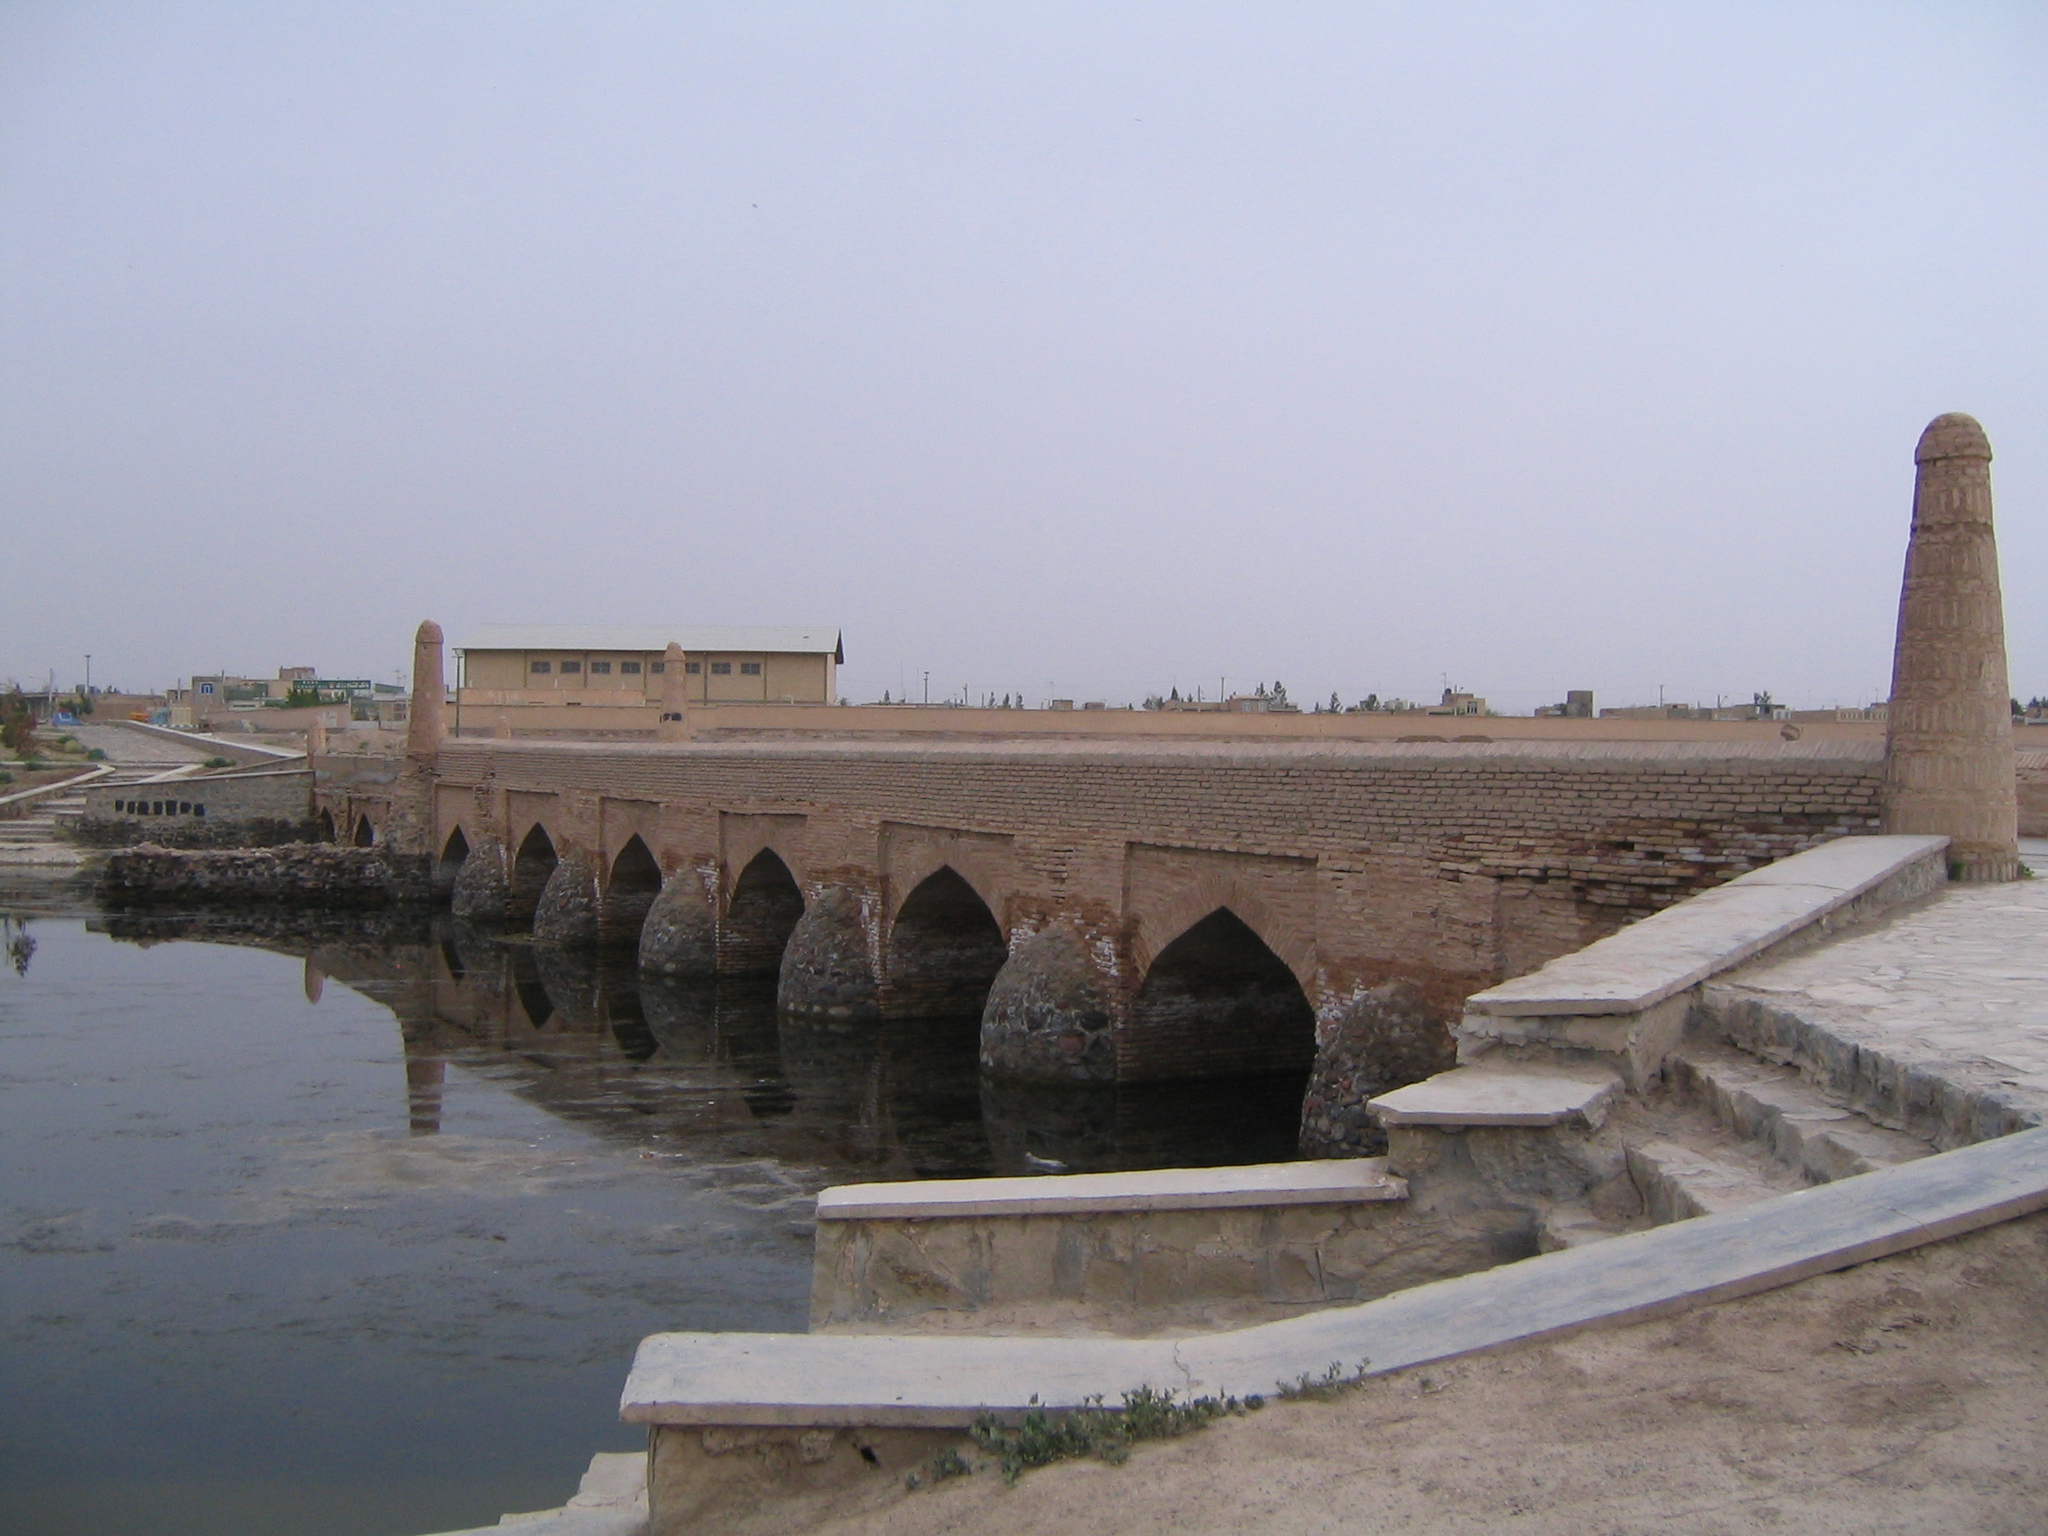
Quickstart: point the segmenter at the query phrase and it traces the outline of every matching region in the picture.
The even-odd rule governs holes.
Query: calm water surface
[[[1015,1093],[981,1083],[971,1019],[830,1034],[776,1019],[771,987],[665,988],[542,950],[439,928],[198,916],[139,919],[8,911],[0,1010],[0,1532],[391,1536],[492,1523],[502,1511],[560,1504],[593,1451],[637,1449],[642,1435],[616,1422],[617,1397],[638,1338],[659,1329],[803,1329],[816,1189],[845,1181],[1263,1160],[1292,1154],[1299,1081],[1194,1091]]]

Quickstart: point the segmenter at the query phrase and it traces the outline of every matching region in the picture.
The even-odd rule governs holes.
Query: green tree
[[[0,746],[25,758],[33,755],[37,749],[35,716],[18,684],[0,705]]]

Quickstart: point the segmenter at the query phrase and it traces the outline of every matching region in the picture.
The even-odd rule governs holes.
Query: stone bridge
[[[429,851],[459,917],[526,930],[543,943],[637,954],[642,968],[669,976],[776,976],[783,1010],[830,1027],[879,1018],[980,1016],[984,1065],[998,1076],[1047,1081],[1136,1083],[1314,1070],[1304,1126],[1311,1146],[1371,1142],[1362,1101],[1450,1064],[1450,1025],[1465,995],[1582,946],[1641,914],[1821,840],[1876,829],[1884,761],[1877,742],[1262,744],[1029,742],[879,744],[852,740],[612,743],[439,739],[401,772],[323,776],[319,805],[343,839]]]
[[[1951,414],[1921,435],[1885,744],[1782,738],[1742,742],[943,741],[887,744],[822,734],[807,740],[692,741],[680,648],[670,645],[658,740],[634,743],[446,739],[441,631],[429,622],[418,631],[407,756],[387,773],[329,777],[315,792],[335,834],[433,860],[459,917],[525,926],[544,944],[635,952],[644,969],[673,976],[774,975],[782,1012],[832,1028],[878,1018],[979,1016],[982,1065],[1000,1078],[1131,1083],[1312,1072],[1302,1118],[1309,1148],[1370,1147],[1379,1134],[1363,1102],[1451,1065],[1450,1022],[1466,996],[1604,937],[1627,920],[1822,841],[1876,831],[1946,836],[1952,879],[2017,879],[2018,791],[1985,435],[1974,419]]]

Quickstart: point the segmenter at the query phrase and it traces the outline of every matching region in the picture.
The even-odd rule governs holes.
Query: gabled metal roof
[[[843,665],[844,657],[840,630],[828,627],[643,625],[488,624],[471,630],[459,648],[466,652],[499,650],[661,653],[672,640],[688,654],[730,652],[830,654]]]

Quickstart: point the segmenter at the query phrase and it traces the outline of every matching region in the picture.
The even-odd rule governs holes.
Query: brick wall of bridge
[[[856,892],[885,990],[888,929],[905,896],[942,865],[957,870],[985,900],[1013,945],[1055,919],[1076,927],[1105,973],[1114,1009],[1127,1010],[1154,956],[1219,905],[1238,914],[1295,971],[1327,1037],[1365,993],[1392,980],[1411,981],[1429,1008],[1447,1018],[1467,993],[1586,944],[1630,919],[1827,837],[1876,830],[1882,749],[1875,743],[1256,746],[1179,743],[1110,749],[1086,743],[888,746],[836,742],[661,745],[458,740],[442,746],[432,808],[437,846],[459,825],[471,846],[493,833],[512,851],[537,823],[562,855],[582,854],[603,878],[630,837],[641,837],[669,879],[684,873],[722,904],[748,860],[772,847],[808,892],[839,884]],[[1134,1077],[1175,1075],[1171,1041],[1120,1044],[1119,1072]]]

